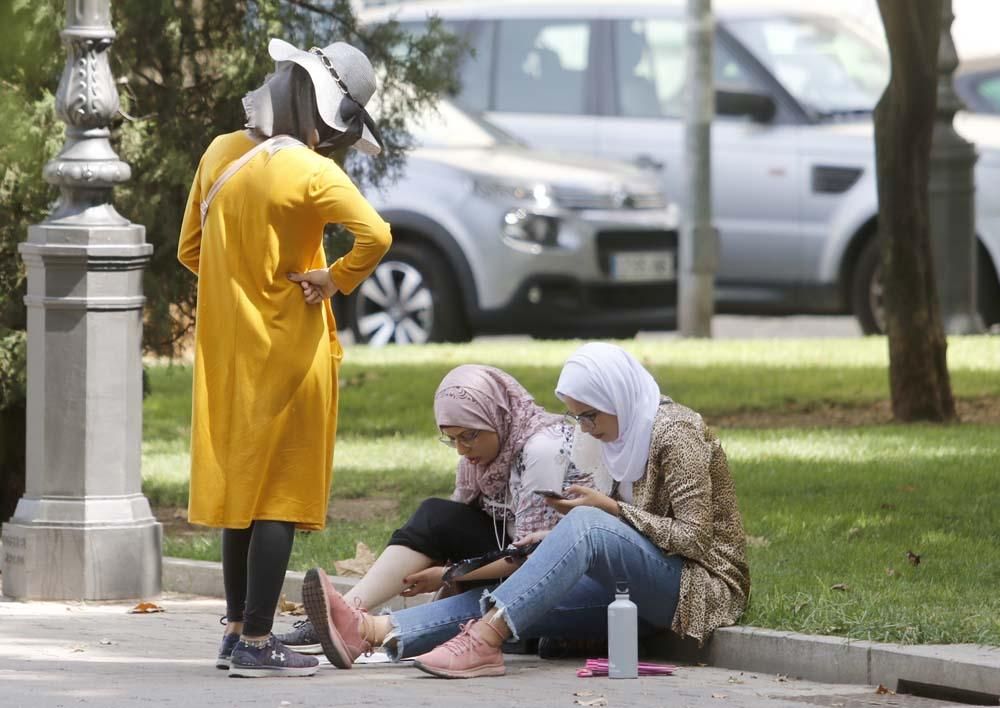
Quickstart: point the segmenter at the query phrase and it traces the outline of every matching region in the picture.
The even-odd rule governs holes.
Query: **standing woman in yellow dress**
[[[375,91],[375,73],[365,54],[343,42],[304,51],[274,38],[267,48],[277,67],[261,86],[243,99],[248,129],[216,137],[203,155],[195,175],[180,234],[178,260],[199,277],[194,371],[189,522],[222,528],[223,573],[227,604],[226,629],[216,665],[234,676],[299,676],[315,674],[317,660],[288,650],[270,632],[296,529],[319,530],[324,527],[332,478],[332,462],[337,419],[338,369],[342,355],[329,298],[336,292],[350,293],[371,273],[392,242],[388,226],[328,154],[349,145],[374,156],[382,149],[377,129],[364,107]],[[353,250],[327,268],[322,243],[326,223],[340,223],[355,235]]]

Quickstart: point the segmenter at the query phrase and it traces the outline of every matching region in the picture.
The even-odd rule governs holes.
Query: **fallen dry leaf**
[[[288,601],[283,594],[279,601],[278,609],[280,614],[285,615],[305,615],[304,604]]]
[[[891,567],[887,567],[885,570],[886,575],[889,577],[893,577],[897,574],[895,569]]]
[[[160,606],[152,602],[146,602],[144,601],[137,604],[127,612],[134,614],[144,614],[165,612],[165,610]]]
[[[888,503],[884,503],[880,505],[880,508],[884,510],[894,510],[897,508],[895,504]]]
[[[879,684],[875,691],[876,694],[881,695],[895,695],[896,691],[889,689],[882,684]]]
[[[590,700],[582,700],[578,699],[574,701],[574,704],[589,707],[607,706],[608,702],[606,698],[602,697],[600,697]]]
[[[187,511],[183,509],[176,509],[172,515],[175,520],[187,520]]]
[[[356,554],[354,558],[337,561],[334,564],[337,574],[344,577],[363,577],[372,566],[376,560],[375,556],[364,542],[359,541],[356,545]]]
[[[852,539],[856,538],[861,535],[862,532],[860,528],[856,527],[852,527],[847,533],[848,539]]]
[[[921,556],[912,552],[910,549],[906,553],[906,557],[908,561],[911,565],[915,566],[919,565],[921,560]]]
[[[714,699],[725,699],[727,698],[727,694],[719,693],[712,693],[711,696]]]
[[[897,487],[899,491],[906,492],[911,492],[916,491],[917,487],[913,485],[909,484],[904,484]]]
[[[834,590],[845,592],[849,590],[849,585],[842,583],[838,583],[831,586],[831,589]]]
[[[70,650],[74,653],[81,653],[85,651],[85,645],[76,645]]]
[[[768,547],[770,543],[766,537],[760,536],[752,536],[748,535],[746,538],[746,542],[748,546],[753,547],[759,547],[761,548]]]

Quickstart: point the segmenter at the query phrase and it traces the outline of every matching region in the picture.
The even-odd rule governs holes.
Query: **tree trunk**
[[[890,384],[894,417],[900,421],[950,421],[956,417],[946,358],[946,343],[936,294],[931,254],[928,185],[931,142],[936,109],[937,60],[941,15],[941,0],[906,2],[899,0],[878,0],[891,57],[891,79],[874,112],[882,276],[890,361]]]

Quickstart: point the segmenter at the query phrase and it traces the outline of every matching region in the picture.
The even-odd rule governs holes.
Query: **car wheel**
[[[881,277],[879,242],[873,238],[864,246],[854,271],[851,283],[851,300],[852,308],[864,334],[868,335],[885,333],[885,316],[883,292]]]
[[[998,278],[998,271],[985,248],[980,241],[978,248],[978,308],[986,328],[1000,327],[1000,278]]]
[[[579,329],[570,329],[564,330],[554,329],[547,331],[534,331],[529,334],[533,339],[542,341],[551,340],[580,339],[631,339],[637,337],[638,329],[631,327],[610,327],[608,328],[583,330]]]
[[[417,344],[431,342],[466,341],[469,335],[464,324],[458,292],[448,267],[437,254],[425,247],[409,243],[396,243],[370,277],[349,297],[348,306],[351,329],[357,342],[378,346],[389,344]]]

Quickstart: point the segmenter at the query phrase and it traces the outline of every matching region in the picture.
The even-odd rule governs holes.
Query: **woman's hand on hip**
[[[443,583],[442,577],[445,571],[445,566],[433,566],[424,570],[413,573],[407,576],[403,579],[404,589],[400,594],[404,597],[411,597],[422,593],[435,592],[442,587]]]
[[[620,511],[617,501],[605,494],[595,489],[579,485],[572,485],[563,491],[576,496],[569,499],[546,498],[544,502],[562,514],[566,514],[575,507],[582,506],[590,506],[598,508],[616,517],[620,516]]]
[[[300,284],[307,303],[313,305],[318,304],[334,295],[338,290],[329,271],[325,269],[314,269],[299,273],[288,273],[287,276],[289,280]]]

